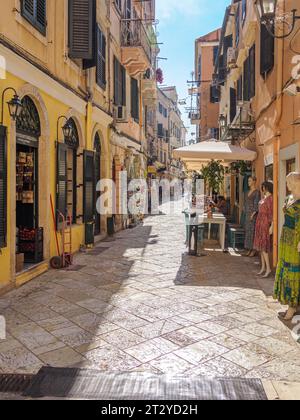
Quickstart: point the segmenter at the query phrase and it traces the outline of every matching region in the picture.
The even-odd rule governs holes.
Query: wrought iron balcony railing
[[[142,20],[138,19],[122,19],[121,24],[121,47],[142,47],[150,63],[151,63],[152,59],[152,52],[151,43],[147,33],[147,31]]]

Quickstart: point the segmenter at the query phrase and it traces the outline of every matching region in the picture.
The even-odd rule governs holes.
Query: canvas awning
[[[239,146],[232,145],[226,142],[222,142],[214,140],[202,142],[174,150],[174,158],[180,159],[186,163],[195,166],[203,164],[208,161],[214,160],[221,161],[225,163],[228,163],[236,161],[254,161],[257,157],[257,153],[255,152]]]

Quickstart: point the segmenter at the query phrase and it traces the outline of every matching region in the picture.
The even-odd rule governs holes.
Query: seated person
[[[218,198],[218,202],[215,206],[216,209],[225,216],[226,216],[228,212],[228,208],[226,200],[224,196],[219,196]]]

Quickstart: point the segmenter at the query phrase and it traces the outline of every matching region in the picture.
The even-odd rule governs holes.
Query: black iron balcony
[[[138,19],[122,19],[121,24],[121,36],[122,58],[122,63],[127,69],[131,76],[137,76],[138,74],[146,72],[152,64],[152,53],[151,42],[148,36],[146,28],[142,20]]]

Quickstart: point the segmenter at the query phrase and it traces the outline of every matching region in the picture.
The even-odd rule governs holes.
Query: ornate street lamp
[[[256,0],[256,3],[255,3],[261,23],[265,25],[269,33],[275,38],[283,39],[291,35],[294,30],[296,23],[296,21],[300,19],[300,16],[296,16],[297,9],[290,10],[291,12],[279,15],[278,16],[276,12],[277,8],[278,0]],[[281,26],[281,31],[286,26],[289,28],[288,33],[281,35],[277,35],[275,32],[276,23]]]
[[[71,138],[73,134],[73,129],[72,125],[69,120],[66,116],[60,116],[57,121],[57,141],[59,141],[59,123],[61,119],[65,119],[66,121],[66,122],[62,128],[63,136],[64,134],[64,139],[71,139]]]
[[[1,125],[3,125],[4,117],[4,101],[5,95],[8,91],[13,90],[14,94],[13,98],[8,102],[7,103],[9,110],[10,117],[15,121],[20,114],[23,108],[22,103],[15,89],[11,87],[8,87],[3,91],[2,96],[1,120]]]

